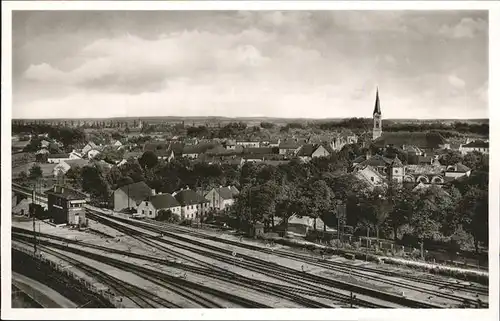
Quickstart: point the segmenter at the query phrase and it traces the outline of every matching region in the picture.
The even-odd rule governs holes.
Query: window
[[[374,177],[371,177],[371,181],[374,182]]]
[[[152,211],[150,209],[149,214],[152,215]]]
[[[397,168],[396,170],[395,168],[394,173],[396,173],[397,175],[398,171]]]
[[[146,211],[142,210],[142,214],[145,214],[145,212]]]
[[[148,201],[146,201],[145,204],[146,208],[148,205]]]

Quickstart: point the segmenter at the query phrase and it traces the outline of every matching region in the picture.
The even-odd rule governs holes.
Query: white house
[[[464,165],[460,163],[456,163],[458,164],[448,166],[446,169],[445,173],[445,177],[450,177],[456,179],[465,176],[469,177],[471,173],[471,169]]]
[[[302,146],[301,146],[298,152],[297,151],[297,155],[301,160],[305,161],[309,161],[313,158],[322,157],[326,157],[330,155],[330,152],[323,145],[319,144],[307,144]]]
[[[149,218],[157,218],[159,210],[169,210],[173,213],[181,217],[181,206],[174,196],[170,194],[166,193],[158,193],[160,194],[150,196],[148,199],[144,200],[138,205],[137,210],[137,214],[142,214]]]
[[[62,175],[66,174],[69,170],[70,169],[76,167],[83,167],[88,165],[90,161],[83,159],[68,159],[70,160],[65,160],[58,163],[54,168],[53,173],[54,171],[54,176]]]
[[[83,158],[82,154],[79,153],[74,150],[69,154],[69,158],[72,159],[81,159]]]
[[[186,219],[190,220],[195,219],[204,214],[208,211],[209,207],[209,202],[206,198],[192,190],[187,187],[186,189],[182,189],[179,191],[172,194],[175,198],[181,205],[181,219]]]
[[[383,175],[379,173],[379,171],[369,165],[368,165],[363,168],[358,170],[355,172],[355,176],[359,179],[367,183],[372,188],[385,186],[385,180]]]
[[[225,210],[232,206],[234,202],[234,197],[240,193],[237,188],[233,186],[229,186],[225,187],[220,186],[219,188],[212,188],[209,192],[205,194],[205,198],[209,201],[209,207],[213,209],[221,210]]]
[[[464,154],[470,153],[476,151],[484,154],[488,154],[489,152],[489,142],[476,140],[460,146],[459,150],[462,154],[466,155]]]
[[[100,151],[96,149],[91,149],[93,150],[88,151],[87,156],[88,159],[92,159],[96,157],[96,156],[100,154]]]
[[[236,141],[236,145],[238,145],[247,148],[256,148],[260,147],[260,141],[248,140],[246,141]]]
[[[94,142],[90,141],[90,142],[86,144],[82,150],[82,154],[85,155],[87,155],[88,152],[92,150],[97,150],[99,147]]]
[[[66,154],[49,154],[47,157],[48,164],[49,163],[59,163],[62,161],[69,160],[71,159],[69,155],[69,154],[64,153]]]

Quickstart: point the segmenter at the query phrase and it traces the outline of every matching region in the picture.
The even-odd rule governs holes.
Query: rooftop
[[[175,197],[170,194],[166,193],[163,194],[153,195],[149,197],[149,200],[156,210],[170,208],[180,206],[180,204],[176,199]]]

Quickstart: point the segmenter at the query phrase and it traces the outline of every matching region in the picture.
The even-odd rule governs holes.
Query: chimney
[[[152,189],[151,191],[151,195],[154,195],[152,196],[156,195],[156,193],[155,189]]]
[[[369,149],[366,154],[366,160],[370,159],[372,155],[371,156],[371,152]]]

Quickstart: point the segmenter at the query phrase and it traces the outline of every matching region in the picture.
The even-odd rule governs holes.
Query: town
[[[13,267],[42,282],[46,278],[65,293],[61,305],[72,307],[91,302],[88,307],[342,307],[484,308],[488,306],[488,228],[489,124],[487,120],[455,121],[434,121],[398,120],[384,114],[383,93],[377,89],[373,104],[366,107],[367,117],[331,120],[241,119],[200,117],[30,120],[16,118],[12,122],[12,215]],[[30,272],[25,262],[41,260],[43,267]],[[65,266],[73,266],[71,274],[63,274]],[[72,292],[66,287],[67,283],[78,284]]]

